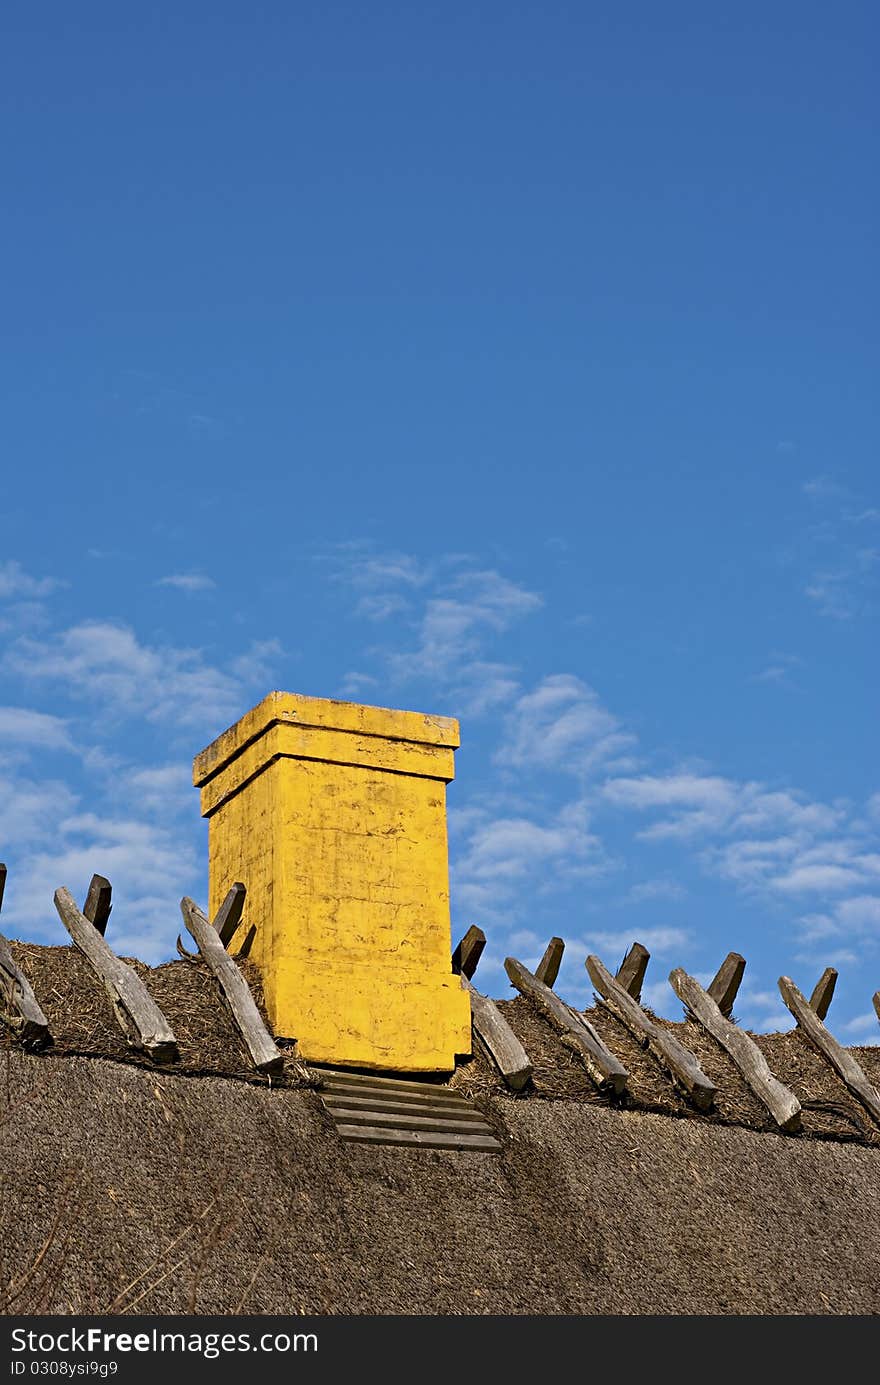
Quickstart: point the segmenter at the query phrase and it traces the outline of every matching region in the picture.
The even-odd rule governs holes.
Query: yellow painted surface
[[[277,1035],[295,1037],[306,1060],[359,1067],[416,1072],[451,1071],[457,1055],[471,1051],[470,999],[451,971],[445,785],[453,776],[453,750],[459,739],[455,720],[274,692],[197,758],[193,778],[202,791],[202,813],[209,817],[210,909],[213,915],[233,881],[242,880],[248,889],[244,923],[257,929],[251,956],[261,969],[269,1012]]]
[[[210,816],[228,796],[238,792],[247,781],[277,758],[286,757],[330,763],[346,763],[416,776],[426,776],[448,782],[454,777],[454,753],[452,748],[392,740],[323,728],[304,727],[281,721],[272,725],[244,747],[240,753],[217,770],[203,787],[201,805],[203,815]]]
[[[457,748],[459,744],[459,728],[456,719],[274,691],[207,747],[194,761],[194,783],[199,786],[275,722],[284,722],[377,736],[384,740],[398,740]]]

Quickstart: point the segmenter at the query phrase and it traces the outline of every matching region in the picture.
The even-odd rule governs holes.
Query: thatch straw
[[[109,997],[91,967],[74,946],[47,947],[15,941],[11,945],[15,959],[29,977],[50,1024],[55,1053],[108,1058],[151,1068],[155,1066],[145,1054],[129,1046],[115,1019]],[[178,1040],[181,1061],[174,1064],[174,1072],[203,1076],[213,1074],[265,1084],[269,1079],[255,1072],[246,1048],[215,981],[202,959],[174,961],[152,968],[132,957],[124,959],[142,979],[168,1020]],[[315,1080],[293,1050],[287,1050],[283,1074],[273,1076],[272,1082],[313,1086]],[[266,1021],[259,971],[245,960],[240,964]]]
[[[212,1077],[196,1080],[103,1060],[10,1053],[0,1066],[0,1311],[60,1313],[377,1314],[875,1314],[880,1311],[880,1152],[851,1143],[776,1137],[702,1120],[681,1120],[572,1100],[487,1098],[506,1139],[501,1156],[347,1145],[339,1139],[315,1092],[264,1087]],[[48,1242],[45,1257],[12,1306],[2,1307],[4,1287],[29,1269]]]
[[[608,1046],[630,1071],[628,1090],[621,1104],[633,1110],[775,1132],[776,1126],[721,1047],[692,1018],[674,1022],[653,1017],[689,1048],[718,1090],[714,1110],[701,1114],[675,1087],[659,1063],[604,1006],[598,1004],[584,1012]],[[76,948],[12,942],[13,955],[30,978],[56,1039],[55,1053],[86,1055],[152,1067],[150,1060],[127,1045],[102,986]],[[201,1076],[218,1075],[265,1084],[270,1080],[254,1072],[242,1041],[212,977],[201,960],[170,962],[152,969],[137,960],[125,959],[137,970],[168,1019],[179,1041],[180,1061],[174,1072]],[[589,1078],[579,1055],[568,1048],[551,1024],[522,995],[497,1004],[523,1044],[535,1068],[529,1086],[515,1096],[507,1091],[487,1055],[478,1046],[472,1058],[460,1062],[450,1082],[488,1112],[492,1098],[519,1103],[534,1100],[566,1101],[593,1106],[608,1106]],[[776,1076],[793,1090],[803,1106],[803,1138],[827,1138],[880,1146],[880,1132],[856,1099],[798,1029],[785,1033],[754,1036]],[[285,1072],[272,1083],[320,1086],[320,1069],[308,1069],[293,1048],[285,1051]],[[852,1050],[875,1086],[880,1086],[880,1047]],[[240,962],[265,1020],[260,972],[251,962]]]

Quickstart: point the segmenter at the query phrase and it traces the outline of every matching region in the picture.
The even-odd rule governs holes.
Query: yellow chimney
[[[451,1072],[457,1055],[471,1052],[470,998],[451,969],[445,786],[454,776],[453,754],[459,743],[458,721],[449,718],[273,692],[195,758],[193,781],[201,790],[201,813],[209,819],[209,891],[212,917],[235,880],[247,885],[245,923],[257,927],[251,956],[261,970],[267,1005],[276,1034],[296,1038],[304,1059],[337,1065],[414,1072]]]

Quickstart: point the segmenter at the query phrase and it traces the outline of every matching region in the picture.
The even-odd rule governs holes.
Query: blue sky
[[[14,6],[3,18],[3,519],[0,556],[0,857],[10,865],[3,929],[47,943],[65,940],[50,898],[60,883],[82,896],[93,870],[114,881],[113,943],[155,962],[173,950],[182,893],[206,897],[207,834],[189,778],[193,755],[272,688],[458,716],[463,733],[450,800],[453,933],[480,922],[490,939],[477,979],[490,994],[506,996],[505,953],[533,962],[554,932],[569,944],[558,989],[580,1004],[591,998],[582,960],[592,950],[613,967],[636,937],[653,951],[646,997],[661,1013],[681,1014],[665,977],[678,964],[707,980],[732,948],[749,960],[736,1015],[755,1030],[789,1026],[775,986],[783,972],[808,991],[827,963],[842,972],[830,1021],[847,1043],[880,1041],[869,998],[880,983],[880,797],[876,705],[880,497],[877,464],[877,10],[872,4],[586,5],[95,4]]]

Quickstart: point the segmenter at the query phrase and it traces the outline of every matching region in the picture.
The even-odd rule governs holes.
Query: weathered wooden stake
[[[48,1021],[37,1001],[28,979],[13,959],[7,940],[0,934],[0,995],[4,1005],[11,1013],[5,1014],[0,1011],[0,1017],[27,1049],[37,1050],[49,1047],[53,1042]]]
[[[473,1030],[482,1043],[508,1088],[514,1091],[522,1091],[532,1075],[532,1065],[524,1048],[512,1029],[494,1002],[476,990],[465,976],[464,984],[470,995],[471,1001]]]
[[[707,993],[717,1005],[724,1018],[729,1018],[742,980],[746,964],[745,959],[738,953],[730,952],[724,961],[707,989]]]
[[[29,980],[13,959],[7,940],[0,934],[0,997],[10,1013],[5,1014],[0,1010],[0,1020],[7,1025],[26,1048],[37,1050],[50,1046],[53,1042],[46,1017],[38,1003]],[[3,903],[7,874],[7,866],[0,862],[0,910]]]
[[[186,927],[196,942],[205,961],[221,988],[235,1022],[245,1042],[255,1067],[261,1072],[270,1073],[283,1069],[284,1058],[265,1026],[244,976],[226,950],[216,930],[192,899],[185,897],[181,900],[181,909]]]
[[[564,941],[560,937],[553,936],[550,940],[546,949],[534,973],[535,977],[549,988],[552,988],[557,978],[565,947]]]
[[[597,956],[589,955],[585,964],[591,980],[607,1008],[654,1056],[665,1070],[671,1075],[676,1086],[682,1088],[700,1110],[707,1110],[712,1106],[717,1089],[701,1069],[695,1057],[674,1035],[654,1024],[638,1003],[610,974]]]
[[[836,1071],[852,1094],[861,1102],[876,1123],[880,1126],[880,1095],[870,1082],[863,1070],[851,1053],[847,1052],[829,1032],[805,998],[790,978],[782,976],[778,983],[783,1000],[801,1028],[814,1046]]]
[[[452,956],[452,969],[454,973],[463,975],[467,980],[472,978],[486,944],[485,933],[478,926],[471,926],[454,950]]]
[[[636,1002],[640,1001],[642,988],[650,955],[647,949],[638,942],[634,942],[629,950],[616,974],[616,981]]]
[[[101,936],[105,935],[107,924],[112,907],[112,887],[110,881],[101,875],[93,874],[82,912],[84,917],[91,922]]]
[[[674,991],[695,1017],[727,1052],[739,1070],[749,1087],[770,1113],[777,1124],[786,1133],[793,1133],[801,1127],[801,1106],[794,1094],[774,1077],[763,1054],[748,1034],[739,1029],[723,1015],[718,1004],[699,984],[679,967],[670,973],[669,980]]]
[[[514,958],[508,957],[505,961],[505,968],[512,984],[535,1004],[578,1052],[589,1075],[600,1091],[621,1094],[626,1087],[629,1075],[626,1069],[604,1043],[593,1027],[586,1019],[575,1012],[551,990]]]
[[[238,960],[244,960],[248,958],[256,935],[256,926],[252,924],[247,930],[243,939],[234,956]]]
[[[246,895],[246,886],[240,882],[235,882],[231,887],[216,914],[213,924],[224,946],[228,947],[241,921]]]
[[[521,1090],[531,1078],[532,1067],[528,1056],[514,1032],[493,1001],[476,990],[471,980],[486,944],[485,934],[477,926],[471,926],[454,950],[452,956],[452,971],[461,976],[470,995],[473,1031],[484,1047],[508,1087],[515,1091]]]
[[[820,1020],[824,1020],[832,999],[838,977],[838,971],[831,967],[827,967],[814,988],[809,1001],[810,1006],[814,1011]]]
[[[54,902],[60,917],[76,945],[86,958],[100,979],[111,1000],[117,1021],[132,1046],[143,1049],[155,1062],[175,1061],[179,1056],[176,1038],[166,1018],[135,971],[114,954],[92,923],[81,913],[69,891],[63,886],[55,891]]]

